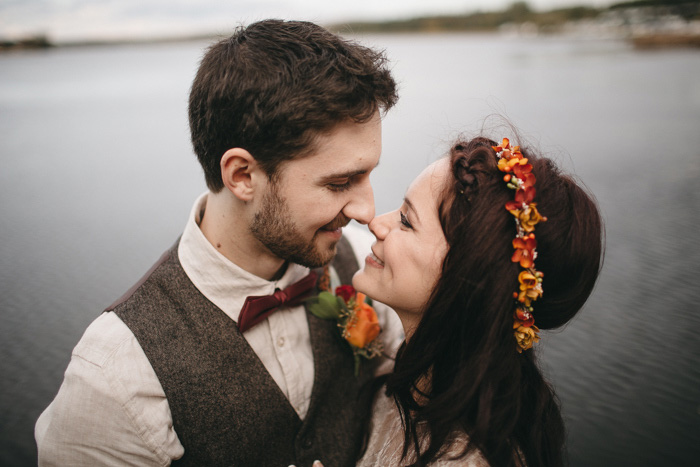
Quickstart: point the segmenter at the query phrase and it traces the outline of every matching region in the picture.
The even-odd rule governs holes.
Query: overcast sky
[[[0,0],[0,37],[12,38],[29,34],[45,34],[57,42],[89,38],[140,37],[218,31],[226,32],[236,25],[266,18],[301,19],[324,23],[363,19],[368,20],[400,19],[429,14],[456,13],[499,10],[515,0],[360,0],[344,1],[322,0]],[[609,5],[610,0],[529,0],[528,4],[534,9],[545,10],[562,6],[583,5]]]

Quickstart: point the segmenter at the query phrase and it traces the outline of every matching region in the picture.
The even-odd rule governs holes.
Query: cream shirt
[[[170,410],[163,390],[148,360],[132,332],[115,314],[110,312],[102,314],[89,326],[73,351],[63,382],[56,397],[38,419],[35,430],[40,466],[63,465],[79,466],[112,465],[163,466],[183,456],[184,450],[173,427]],[[206,192],[195,203],[189,217],[178,248],[180,261],[187,275],[200,292],[236,322],[246,296],[272,294],[276,288],[282,289],[305,276],[310,270],[292,263],[279,281],[268,281],[245,271],[220,254],[205,238],[198,226],[207,198]],[[313,358],[306,315],[303,306],[283,309],[243,334],[245,338],[301,418],[306,417],[314,378]],[[374,304],[384,330],[382,336],[390,352],[394,352],[403,337],[400,322],[393,312],[379,303]],[[369,233],[350,224],[344,230],[344,235],[350,242],[361,266],[373,240]]]

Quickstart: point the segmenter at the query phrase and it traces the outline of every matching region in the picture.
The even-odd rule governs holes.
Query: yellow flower
[[[539,341],[539,337],[538,335],[539,329],[534,325],[527,327],[520,325],[516,322],[513,327],[518,326],[514,333],[518,346],[517,350],[520,354],[523,350],[527,350],[532,347],[534,343]]]
[[[535,227],[539,222],[548,220],[544,217],[537,211],[536,207],[536,203],[531,203],[526,207],[516,213],[518,214],[512,213],[517,216],[520,222],[521,227],[527,232],[530,233],[534,231]]]
[[[513,170],[514,166],[519,165],[523,166],[528,163],[528,159],[522,157],[521,153],[515,153],[510,158],[506,157],[508,156],[499,158],[498,163],[498,169],[503,172],[509,172]]]
[[[541,288],[535,288],[533,289],[529,289],[521,291],[518,295],[518,301],[522,303],[526,307],[532,307],[531,302],[536,300],[542,296],[542,292]]]
[[[519,275],[518,274],[518,279],[520,283],[520,290],[525,291],[529,289],[534,289],[537,285],[537,277],[529,271],[525,270],[526,271],[521,271]]]

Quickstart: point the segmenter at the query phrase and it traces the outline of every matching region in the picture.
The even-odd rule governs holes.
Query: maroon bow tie
[[[282,290],[276,290],[273,295],[261,296],[251,296],[247,297],[241,310],[238,321],[238,326],[241,334],[264,320],[281,306],[287,306],[291,307],[301,304],[306,295],[312,290],[316,282],[317,276],[315,272],[310,272],[307,276]]]

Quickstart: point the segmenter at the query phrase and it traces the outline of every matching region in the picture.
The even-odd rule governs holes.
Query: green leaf
[[[325,291],[320,293],[318,297],[315,297],[307,301],[310,312],[315,316],[321,319],[338,319],[340,316],[340,312],[336,298],[338,298],[331,293]]]

